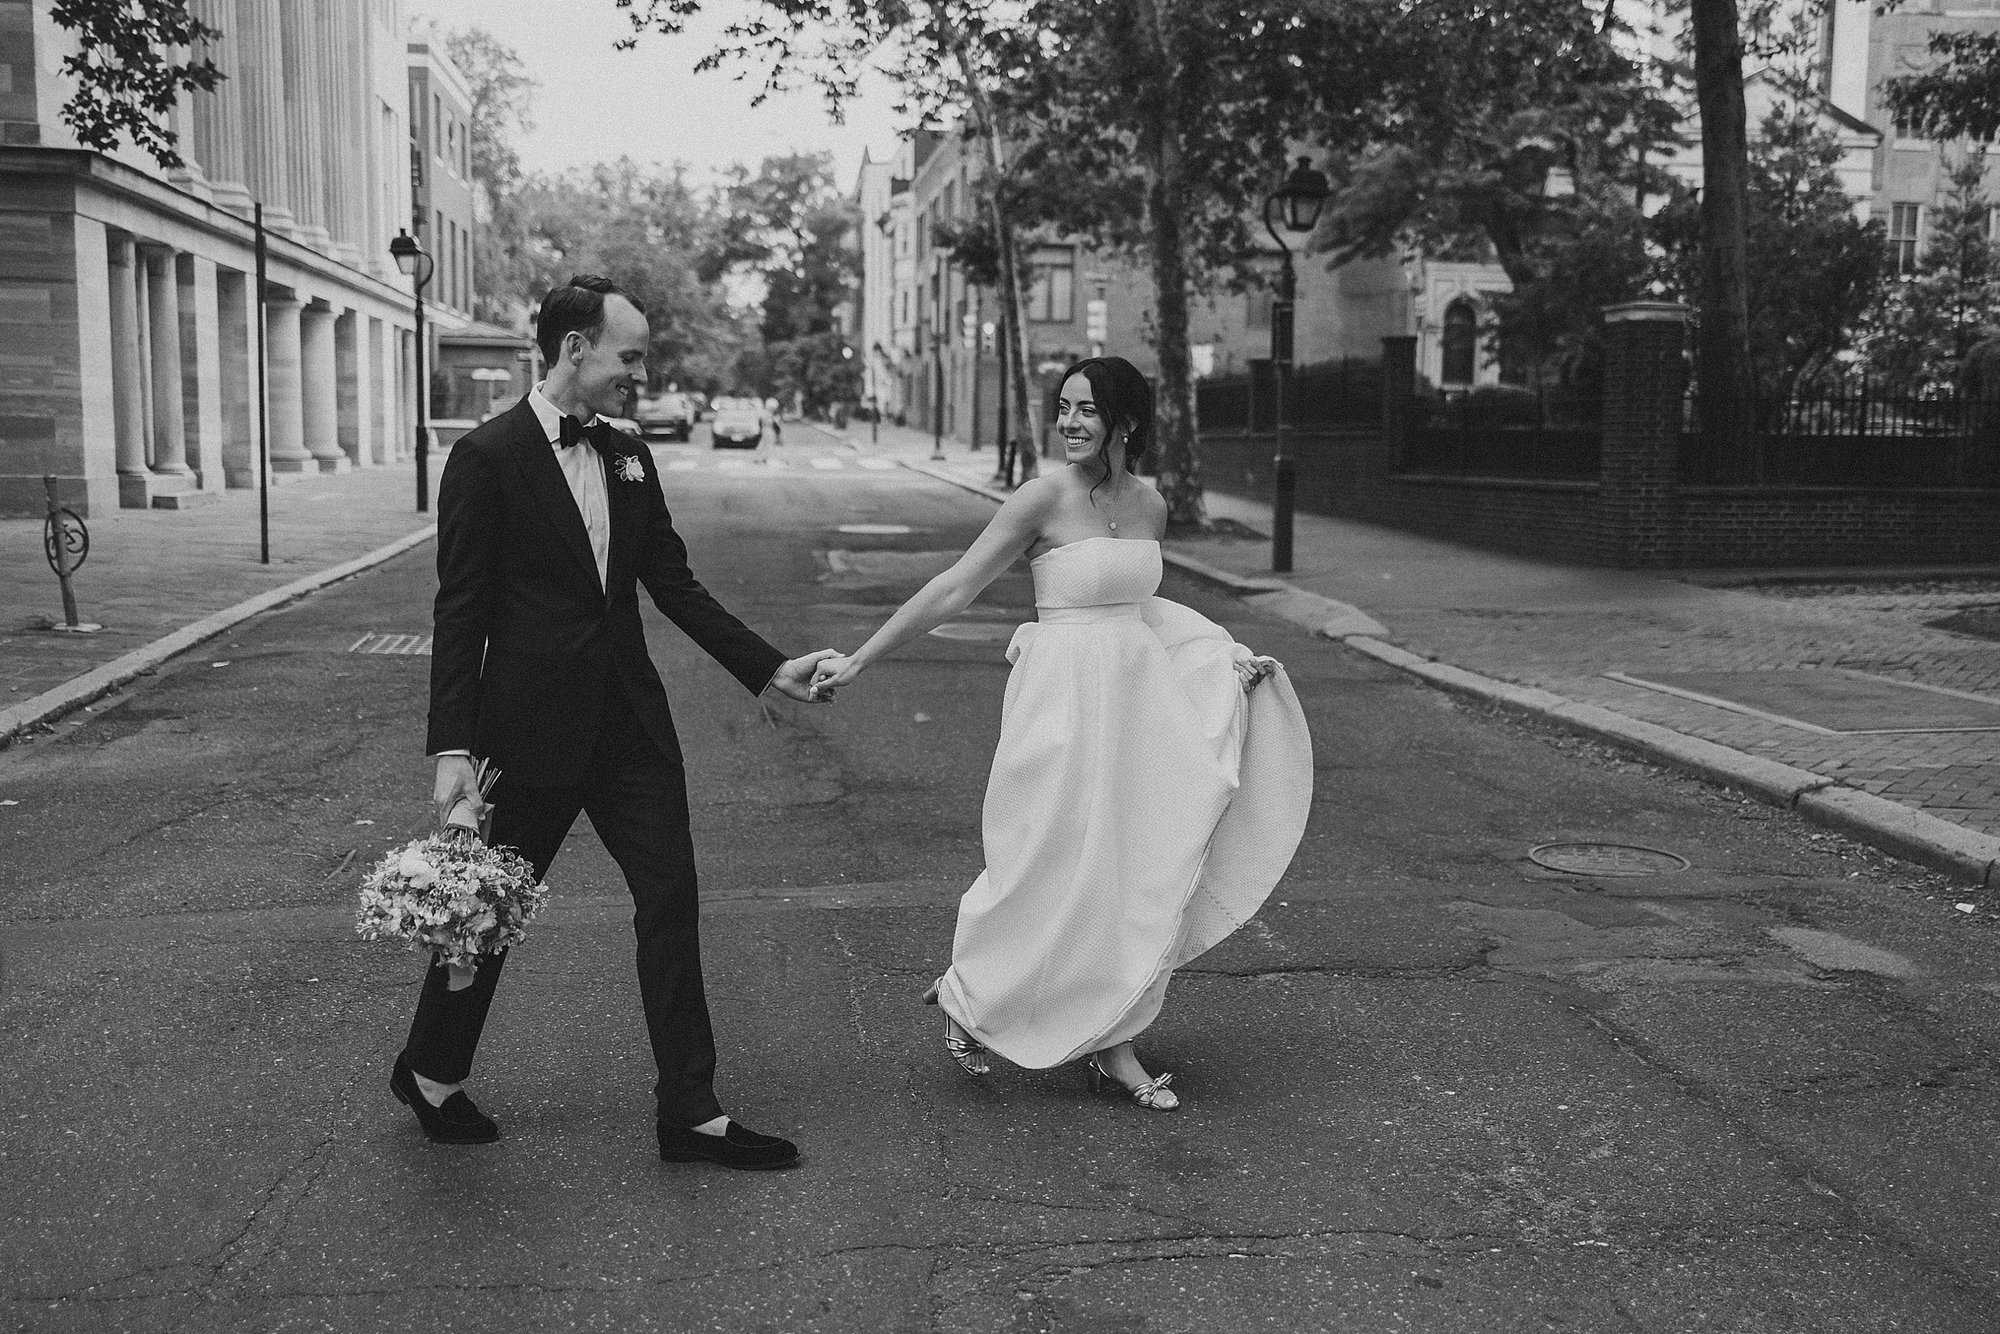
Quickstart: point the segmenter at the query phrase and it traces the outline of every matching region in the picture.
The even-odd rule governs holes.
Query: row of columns
[[[376,162],[382,148],[370,96],[372,35],[367,7],[358,0],[190,0],[193,14],[221,34],[201,49],[226,76],[214,91],[191,94],[184,106],[192,164],[176,183],[204,187],[219,205],[247,217],[253,200],[264,202],[266,226],[351,265],[363,259],[364,243],[382,227],[369,216],[374,196],[359,184],[400,168],[399,162]]]
[[[226,487],[257,486],[257,303],[253,276],[127,233],[108,235],[108,291],[115,456],[121,506],[179,505]],[[326,473],[387,463],[409,456],[413,358],[410,334],[382,318],[273,285],[264,300],[269,458],[274,476]]]

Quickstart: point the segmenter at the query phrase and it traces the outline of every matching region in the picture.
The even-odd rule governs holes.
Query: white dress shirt
[[[543,395],[543,382],[538,382],[528,394],[528,401],[552,446],[586,528],[595,560],[601,589],[608,583],[609,522],[607,484],[604,459],[585,442],[565,447],[559,446],[562,412]],[[598,424],[600,418],[594,414],[583,424],[587,427]]]

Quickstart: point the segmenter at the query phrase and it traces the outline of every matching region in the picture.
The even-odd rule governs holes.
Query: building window
[[[1441,382],[1448,385],[1469,385],[1474,381],[1477,347],[1477,317],[1473,303],[1462,296],[1448,305],[1443,317]]]
[[[1074,249],[1069,247],[1041,247],[1035,252],[1030,265],[1030,284],[1027,299],[1027,317],[1032,323],[1066,323],[1074,321]]]
[[[1892,205],[1889,238],[1892,272],[1899,275],[1912,273],[1916,270],[1921,233],[1922,205],[1915,203],[1897,203]]]
[[[1251,329],[1270,329],[1274,293],[1268,289],[1258,288],[1245,292],[1245,327]]]

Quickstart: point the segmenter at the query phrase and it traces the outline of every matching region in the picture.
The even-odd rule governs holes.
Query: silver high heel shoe
[[[1136,1086],[1126,1085],[1109,1074],[1099,1063],[1099,1052],[1085,1057],[1086,1074],[1092,1093],[1129,1097],[1140,1106],[1148,1110],[1161,1111],[1177,1110],[1181,1105],[1178,1097],[1168,1086],[1174,1077],[1171,1073],[1163,1074]]]
[[[945,1018],[944,1044],[948,1054],[968,1075],[979,1077],[989,1075],[991,1069],[987,1059],[988,1049],[974,1039],[947,1014]],[[940,978],[932,983],[925,993],[923,999],[925,1004],[936,1005],[941,982]]]

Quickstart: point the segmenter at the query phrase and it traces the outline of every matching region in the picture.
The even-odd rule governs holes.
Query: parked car
[[[635,414],[641,434],[645,436],[659,434],[676,441],[686,441],[690,439],[697,415],[695,407],[688,395],[677,392],[668,392],[662,394],[640,398]]]
[[[712,444],[714,448],[738,447],[755,448],[761,444],[765,427],[765,416],[762,404],[754,398],[740,397],[718,397],[713,404],[713,417],[711,423]]]

